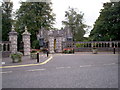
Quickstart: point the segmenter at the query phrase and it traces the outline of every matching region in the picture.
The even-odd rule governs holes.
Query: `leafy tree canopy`
[[[74,40],[79,41],[83,40],[83,37],[86,32],[86,30],[84,30],[88,27],[85,23],[84,25],[83,18],[84,14],[81,12],[77,12],[77,10],[73,8],[69,8],[69,10],[65,12],[65,14],[66,20],[61,22],[64,24],[62,25],[68,26],[69,26],[69,27],[71,30],[72,31]]]
[[[120,40],[119,38],[120,28],[120,2],[114,2],[109,3],[104,3],[104,6],[103,4],[104,9],[101,9],[100,15],[96,21],[94,25],[94,27],[91,31],[90,36],[91,39],[97,41],[98,39],[98,41],[102,40],[103,41],[112,39],[113,40]]]
[[[11,16],[12,12],[13,4],[12,2],[7,2],[3,1],[1,6],[2,12],[2,41],[8,41],[8,34],[11,30],[12,22],[12,14]]]
[[[17,14],[16,18],[17,20],[16,24],[16,28],[19,33],[23,33],[24,31],[24,27],[27,26],[28,30],[31,34],[31,41],[34,42],[32,41],[37,40],[36,35],[39,30],[43,27],[47,30],[51,29],[52,27],[53,29],[53,25],[55,20],[55,14],[52,13],[52,11],[51,7],[52,3],[40,2],[21,2],[21,6],[20,7],[16,13]]]

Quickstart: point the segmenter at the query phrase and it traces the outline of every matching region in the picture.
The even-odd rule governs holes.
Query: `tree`
[[[77,41],[79,41],[83,40],[84,35],[86,31],[85,32],[85,28],[89,27],[85,24],[84,25],[83,18],[84,14],[81,12],[74,11],[76,10],[73,8],[69,8],[69,10],[65,12],[65,14],[66,20],[61,22],[64,24],[62,25],[69,26],[69,29],[70,27],[72,34],[73,32],[73,39]]]
[[[31,34],[31,41],[32,43],[34,42],[32,41],[37,40],[36,34],[37,34],[39,30],[43,27],[47,30],[51,29],[53,26],[55,20],[54,16],[56,16],[52,13],[51,4],[53,3],[39,2],[21,2],[21,5],[19,9],[16,14],[17,14],[16,18],[17,20],[16,24],[16,28],[19,33],[23,33],[24,32],[24,28],[26,25],[28,29]],[[31,44],[33,45],[35,44]]]
[[[2,10],[2,41],[8,41],[8,34],[11,30],[12,24],[12,14],[11,16],[12,12],[13,4],[12,2],[7,2],[3,1],[2,4],[1,8]]]
[[[105,8],[103,9],[101,9],[100,15],[96,21],[94,25],[94,28],[91,30],[90,37],[92,40],[97,40],[95,41],[99,40],[98,41],[102,40],[103,41],[112,39],[113,40],[120,40],[119,38],[120,28],[120,2],[112,2],[110,3],[104,3],[103,7]]]

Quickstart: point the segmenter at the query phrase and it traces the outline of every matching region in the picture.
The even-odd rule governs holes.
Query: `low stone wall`
[[[92,48],[88,47],[82,47],[80,48],[74,48],[75,52],[91,52],[92,50]],[[114,48],[97,48],[98,50],[98,52],[113,52]],[[120,48],[115,48],[115,50],[117,53],[120,49]]]
[[[9,57],[10,53],[11,53],[10,48],[10,46],[11,42],[9,41],[4,41],[0,42],[0,53],[2,54],[2,58]]]
[[[3,52],[2,53],[2,58],[4,58],[9,57],[11,52],[9,51],[5,51]]]
[[[91,52],[93,47],[96,47],[98,50],[98,52],[113,52],[115,47],[115,51],[118,52],[120,47],[120,41],[90,41],[88,42],[73,42],[75,43],[71,42],[64,42],[63,44],[63,48],[74,48],[75,52]],[[73,45],[74,43],[74,47]]]

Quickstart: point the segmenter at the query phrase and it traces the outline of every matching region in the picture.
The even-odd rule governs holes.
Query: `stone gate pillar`
[[[56,40],[56,46],[57,52],[62,52],[62,37],[60,36],[61,37],[57,37]]]
[[[49,38],[49,51],[50,53],[54,53],[54,37],[52,36],[50,37]]]
[[[31,47],[30,42],[30,36],[31,34],[27,31],[27,27],[25,27],[25,31],[22,35],[23,42],[24,44],[24,55],[30,55],[30,47],[31,49],[30,45]]]
[[[18,52],[17,51],[17,37],[18,33],[14,30],[14,26],[12,26],[12,28],[11,32],[9,32],[8,36],[9,34],[9,41],[11,42],[10,47],[11,54],[12,53]]]

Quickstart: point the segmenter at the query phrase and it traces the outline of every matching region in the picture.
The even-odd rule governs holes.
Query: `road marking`
[[[115,65],[117,63],[112,63],[110,64],[102,64],[105,65]]]
[[[56,67],[56,69],[62,69],[66,67],[64,67]]]
[[[100,65],[106,66],[111,65],[115,65],[117,63],[111,63],[109,64],[102,64]],[[84,65],[82,66],[79,67],[87,67],[98,66],[96,65]]]
[[[47,69],[34,69],[32,70],[26,70],[29,71],[43,71]]]
[[[67,68],[72,68],[70,67],[64,67]]]
[[[41,65],[45,64],[50,61],[53,57],[52,56],[45,61],[39,64],[41,64]]]
[[[12,71],[8,71],[6,72],[0,72],[1,73],[12,73]]]
[[[83,66],[79,66],[82,67],[90,67],[94,65],[85,65]]]
[[[35,64],[30,64],[20,65],[8,66],[4,66],[0,67],[1,68],[9,68],[20,67],[31,66],[42,65],[47,63],[54,57],[52,56],[45,61],[41,63]]]
[[[45,71],[46,69],[32,69],[32,70],[27,70],[27,71]],[[81,69],[82,67],[92,67],[92,66],[97,66],[97,65],[83,65],[83,66],[79,66]],[[68,67],[56,67],[56,69],[65,69],[65,68],[71,68],[69,65]],[[110,63],[110,64],[101,64],[101,65],[103,65],[103,66],[108,66],[108,65],[115,65],[116,63]],[[1,73],[5,74],[5,73],[12,73],[12,71],[0,72]],[[39,65],[40,65],[40,64]],[[99,64],[100,65],[100,64]]]
[[[60,69],[67,68],[72,68],[70,67],[56,67],[56,69]]]

